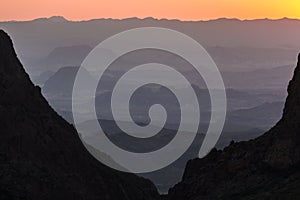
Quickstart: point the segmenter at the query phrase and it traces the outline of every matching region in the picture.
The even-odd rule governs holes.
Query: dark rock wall
[[[288,93],[282,118],[274,127],[262,136],[256,139],[245,142],[233,143],[222,151],[212,150],[209,155],[202,159],[195,159],[188,162],[186,168],[182,181],[173,188],[170,189],[167,199],[177,200],[220,199],[300,199],[300,168],[299,164],[300,156],[300,62],[300,54],[298,64],[295,70],[293,78],[289,84]]]
[[[101,164],[90,155],[82,144],[75,129],[57,114],[48,104],[41,94],[40,88],[33,85],[17,57],[10,38],[4,31],[0,30],[0,199],[35,199],[39,200],[43,199],[79,199],[126,200],[157,199],[159,196],[153,184],[149,181],[131,174],[121,173],[111,169]]]

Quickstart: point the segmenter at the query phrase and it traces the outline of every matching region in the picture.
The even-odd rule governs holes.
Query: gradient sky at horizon
[[[300,19],[300,0],[42,0],[28,0],[24,1],[14,0],[9,0],[1,3],[0,21],[19,20],[29,20],[37,18],[55,16],[59,15],[71,20],[85,20],[97,18],[116,18],[120,19],[124,18],[135,17],[143,18],[148,17],[187,20],[203,20],[221,18],[257,19],[264,18],[276,19],[285,17],[292,18],[296,18]]]

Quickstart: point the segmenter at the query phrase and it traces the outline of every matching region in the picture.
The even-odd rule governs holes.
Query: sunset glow
[[[63,0],[29,0],[25,1],[13,0],[1,2],[0,21],[17,20],[28,20],[43,17],[49,17],[55,15],[59,15],[71,20],[84,20],[96,18],[123,18],[136,17],[143,18],[148,17],[186,20],[203,20],[221,18],[225,17],[229,18],[250,19],[265,18],[276,19],[285,17],[292,18],[296,18],[300,19],[300,0],[210,0],[118,0]]]

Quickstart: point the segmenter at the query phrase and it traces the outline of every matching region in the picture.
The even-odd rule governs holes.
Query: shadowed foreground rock
[[[188,162],[182,181],[169,191],[167,199],[176,200],[234,199],[300,199],[300,166],[299,162],[300,158],[300,54],[298,60],[298,64],[295,70],[293,79],[289,82],[288,95],[281,120],[272,128],[262,136],[256,139],[245,142],[233,143],[222,151],[212,150],[209,155],[202,159],[195,159]]]
[[[122,173],[112,170],[101,164],[88,153],[82,144],[75,129],[58,115],[48,104],[41,94],[40,88],[33,85],[18,59],[14,50],[11,39],[4,31],[0,30],[0,199],[25,199],[48,200],[61,199],[65,200],[72,199],[130,200],[144,200],[157,199],[159,196],[153,184],[149,181],[131,174]]]

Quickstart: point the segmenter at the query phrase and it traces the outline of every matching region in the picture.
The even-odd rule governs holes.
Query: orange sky
[[[55,15],[60,15],[71,20],[83,20],[95,18],[123,18],[136,17],[143,18],[147,17],[175,19],[188,20],[202,20],[219,18],[224,17],[231,18],[248,19],[267,18],[276,19],[285,17],[294,18],[300,18],[300,0],[9,0],[1,2],[0,7],[0,21],[15,20],[28,20],[43,17],[49,17]]]

